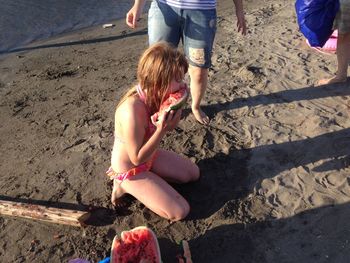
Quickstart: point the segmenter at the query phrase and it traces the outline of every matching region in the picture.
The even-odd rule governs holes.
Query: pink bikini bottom
[[[109,168],[106,173],[107,175],[111,180],[116,179],[120,181],[123,181],[133,176],[143,172],[148,171],[150,170],[154,161],[156,157],[156,154],[153,154],[152,158],[148,161],[127,171],[126,172],[118,173],[114,171],[112,167]]]

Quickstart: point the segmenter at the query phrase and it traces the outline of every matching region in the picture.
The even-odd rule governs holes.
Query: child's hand
[[[240,32],[243,34],[241,35],[246,35],[247,28],[246,25],[243,9],[236,9],[237,24],[237,28],[238,32]]]
[[[182,110],[180,109],[176,111],[171,110],[170,112],[167,112],[165,110],[161,116],[152,116],[152,121],[155,126],[159,129],[166,132],[166,131],[170,131],[174,129],[178,124],[181,118],[181,116]],[[155,120],[158,118],[158,121]]]
[[[134,28],[138,27],[137,26],[137,24],[140,18],[141,12],[140,8],[134,5],[129,11],[126,15],[126,23],[129,27]]]

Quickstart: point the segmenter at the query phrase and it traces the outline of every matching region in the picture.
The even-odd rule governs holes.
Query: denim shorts
[[[184,49],[184,52],[190,64],[197,67],[208,68],[211,66],[211,59],[212,49],[216,31],[216,9],[204,10],[181,9],[153,0],[150,7],[148,15],[148,29],[149,43],[150,45],[160,41],[165,41],[170,43],[177,47],[181,38]]]

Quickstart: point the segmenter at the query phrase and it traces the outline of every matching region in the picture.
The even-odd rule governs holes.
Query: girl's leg
[[[122,182],[119,187],[121,191],[132,195],[147,207],[154,212],[159,215],[167,219],[174,221],[180,220],[184,218],[188,214],[190,209],[189,205],[185,199],[173,188],[163,179],[157,175],[151,172],[143,172],[132,177]]]
[[[161,149],[157,150],[157,155],[153,163],[151,170],[153,172],[160,176],[169,182],[180,183],[186,183],[191,181],[195,181],[199,179],[200,173],[198,166],[192,162],[187,158],[181,156],[177,153]]]
[[[118,207],[120,205],[121,205],[118,201],[118,199],[122,197],[125,193],[125,192],[121,186],[122,181],[121,181],[117,179],[113,179],[113,187],[111,197],[111,201],[113,205],[113,206]]]

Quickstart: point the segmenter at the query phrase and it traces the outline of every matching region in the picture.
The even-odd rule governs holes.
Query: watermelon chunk
[[[188,89],[186,85],[183,85],[179,90],[174,93],[170,94],[162,103],[160,107],[159,114],[162,114],[164,110],[168,112],[172,110],[177,110],[184,106],[187,101],[188,97],[189,97],[189,93]]]
[[[189,96],[189,91],[186,84],[179,89],[179,90],[174,93],[171,93],[163,102],[160,107],[159,111],[157,112],[153,115],[151,117],[152,122],[155,123],[159,121],[159,117],[165,112],[170,112],[171,110],[175,111],[178,110],[183,107],[186,103]]]
[[[111,252],[111,263],[161,263],[161,256],[158,242],[156,237],[153,231],[145,226],[141,226],[135,228],[128,231],[123,231],[119,237],[116,235],[113,240]]]

